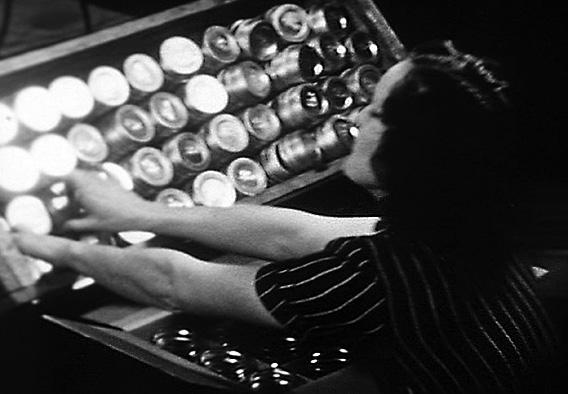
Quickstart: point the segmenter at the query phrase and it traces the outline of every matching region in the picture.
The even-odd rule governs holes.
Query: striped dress
[[[269,264],[259,270],[256,280],[257,293],[265,306],[285,327],[306,339],[324,339],[328,343],[341,343],[351,339],[364,337],[377,338],[377,353],[387,353],[388,362],[376,367],[376,376],[388,377],[390,387],[404,388],[403,392],[422,393],[502,393],[545,392],[532,389],[543,385],[539,379],[541,368],[547,368],[554,352],[555,342],[548,320],[533,291],[534,278],[527,268],[512,259],[489,276],[467,277],[452,260],[422,243],[396,236],[386,228],[370,236],[342,238],[330,242],[323,251],[298,259]]]

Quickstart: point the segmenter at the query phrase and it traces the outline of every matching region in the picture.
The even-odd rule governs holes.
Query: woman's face
[[[393,86],[405,76],[412,66],[411,62],[407,60],[398,63],[391,67],[381,78],[376,87],[372,102],[361,111],[356,119],[360,130],[359,135],[356,139],[351,153],[345,160],[343,164],[343,172],[353,181],[363,186],[370,188],[376,188],[380,189],[384,179],[386,168],[380,168],[380,164],[376,174],[371,165],[371,159],[381,142],[386,128],[377,115],[381,112],[383,103],[390,93]]]

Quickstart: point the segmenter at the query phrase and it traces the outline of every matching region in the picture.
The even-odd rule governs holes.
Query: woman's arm
[[[275,328],[281,327],[265,308],[256,294],[255,285],[255,275],[260,265],[235,265],[211,263],[196,259],[186,254],[166,249],[119,248],[110,246],[92,245],[52,236],[42,236],[24,233],[14,234],[14,239],[21,252],[50,262],[59,267],[67,267],[95,279],[97,283],[127,298],[146,304],[211,316],[219,316],[231,318]]]
[[[339,237],[361,235],[373,233],[377,217],[340,218],[316,215],[296,210],[275,207],[239,204],[228,208],[195,207],[191,208],[173,208],[141,199],[133,193],[122,190],[111,181],[105,181],[83,170],[74,174],[69,181],[79,202],[88,212],[88,216],[69,221],[67,225],[68,229],[81,231],[94,230],[119,231],[132,230],[143,230],[165,235],[187,238],[227,252],[256,257],[267,260],[279,260],[298,257],[321,250],[331,240]]]

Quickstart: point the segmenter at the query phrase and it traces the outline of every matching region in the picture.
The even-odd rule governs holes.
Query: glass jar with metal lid
[[[316,142],[322,153],[322,157],[325,162],[329,162],[346,155],[350,153],[354,140],[359,135],[359,130],[355,123],[348,118],[342,115],[333,115],[315,130]]]
[[[209,170],[199,174],[192,182],[192,197],[195,203],[206,206],[215,207],[227,207],[231,206],[235,203],[237,195],[236,190],[231,181],[226,175],[217,171]]]
[[[42,176],[38,165],[29,151],[21,147],[9,145],[0,147],[0,200],[8,198],[16,194],[25,193],[35,189],[41,182]]]
[[[263,104],[259,104],[246,109],[238,115],[249,135],[249,145],[248,150],[252,151],[266,145],[272,141],[276,140],[281,135],[281,123],[275,111],[267,105]]]
[[[241,53],[241,49],[236,39],[227,27],[214,25],[209,27],[204,31],[201,48],[204,58],[204,62],[201,71],[207,73],[215,73],[226,66],[237,61]]]
[[[278,155],[283,166],[291,172],[296,174],[315,168],[321,164],[322,160],[322,153],[316,141],[315,133],[302,130],[298,130],[286,135],[278,141]]]
[[[262,19],[254,18],[252,19],[243,19],[235,21],[230,28],[231,33],[234,34],[243,54],[247,57],[263,62],[270,60],[278,53],[279,47],[279,37],[271,23]]]
[[[216,167],[231,159],[236,154],[243,151],[248,147],[249,141],[249,136],[243,123],[235,115],[225,113],[217,115],[204,125],[201,129],[199,134],[204,138],[211,152],[213,162]]]
[[[349,89],[346,82],[341,77],[331,76],[318,83],[318,86],[322,91],[325,98],[329,104],[329,112],[332,114],[343,112],[351,108],[354,103],[354,95]]]
[[[51,96],[64,118],[69,120],[76,121],[87,117],[93,111],[95,104],[95,100],[88,85],[82,79],[72,76],[62,76],[53,80],[49,85],[48,89]]]
[[[190,78],[182,87],[179,92],[180,95],[189,112],[188,125],[196,125],[201,123],[207,119],[223,111],[227,106],[229,99],[227,91],[221,82],[211,75],[199,74]]]
[[[269,180],[273,183],[279,183],[284,181],[293,177],[294,173],[285,168],[280,158],[278,150],[279,150],[279,145],[277,140],[263,149],[258,156],[258,160],[265,172]]]
[[[350,34],[345,41],[345,47],[347,48],[351,62],[355,64],[372,63],[378,65],[381,63],[381,53],[379,45],[376,38],[366,31],[359,30]]]
[[[61,125],[62,115],[47,88],[40,86],[34,85],[23,88],[15,94],[13,104],[13,109],[18,121],[20,125],[20,138],[25,139],[34,138],[38,133],[42,133],[54,131]]]
[[[36,196],[23,194],[15,197],[7,203],[4,214],[7,221],[11,228],[43,235],[48,234],[53,230],[53,223],[50,215],[43,201]]]
[[[123,165],[131,173],[134,184],[134,191],[145,197],[153,197],[163,188],[169,185],[173,179],[174,172],[172,162],[159,150],[152,147],[142,147],[135,152],[130,158],[124,161]]]
[[[308,11],[308,18],[310,26],[314,34],[320,34],[330,32],[338,36],[344,36],[352,30],[353,26],[352,19],[349,12],[345,6],[336,1],[324,3],[316,4],[310,7]]]
[[[90,124],[82,123],[77,123],[71,127],[67,133],[67,139],[74,148],[78,158],[82,162],[86,164],[91,164],[102,163],[107,157],[109,153],[109,149],[102,135],[98,129]]]
[[[379,68],[369,64],[364,64],[347,70],[342,73],[341,76],[345,81],[349,89],[354,95],[356,105],[369,104],[372,100],[376,86],[381,77],[382,74]]]
[[[95,117],[111,109],[124,105],[128,100],[130,96],[130,86],[124,74],[114,67],[108,66],[98,66],[91,71],[88,76],[87,83],[95,100],[95,107],[91,116]]]
[[[239,63],[232,65],[220,71],[217,77],[219,81],[223,84],[229,96],[229,109],[235,109],[240,108],[260,101],[266,98],[270,94],[272,86],[270,77],[260,65],[252,61],[244,61]]]
[[[187,132],[182,132],[171,138],[164,143],[161,150],[172,163],[174,168],[174,177],[173,184],[179,184],[194,176],[208,168],[211,162],[211,153],[207,145],[202,137],[193,133]]]
[[[331,33],[324,33],[314,37],[306,41],[306,45],[312,47],[323,60],[324,68],[327,75],[339,72],[343,70],[349,66],[350,59],[348,50],[338,37]]]
[[[47,178],[61,178],[70,174],[76,167],[78,162],[78,158],[75,149],[66,138],[58,134],[51,133],[47,133],[33,140],[30,145],[29,150],[33,158],[41,173]]]
[[[164,85],[165,78],[164,73],[158,62],[152,57],[146,54],[140,53],[135,53],[127,57],[124,61],[122,67],[123,72],[131,88],[131,95],[133,100],[138,100],[146,96],[156,92]]]
[[[155,137],[155,128],[151,118],[147,111],[138,106],[130,104],[126,104],[115,111],[102,118],[96,125],[103,134],[104,138],[108,145],[110,151],[109,156],[112,160],[120,159],[132,152],[141,146],[150,142]]]
[[[245,157],[241,157],[232,161],[227,167],[225,172],[239,194],[245,196],[253,196],[259,194],[265,190],[268,182],[266,173],[261,165],[256,161],[250,158]]]
[[[153,140],[154,143],[158,143],[168,138],[177,133],[185,127],[189,120],[189,113],[187,108],[179,97],[169,92],[157,92],[152,95],[147,103],[148,111],[151,116],[154,123],[156,134]]]
[[[279,91],[287,87],[301,83],[313,81],[322,75],[324,71],[324,64],[323,60],[317,53],[315,49],[309,46],[301,44],[295,44],[286,48],[273,58],[266,67],[266,71],[272,81],[272,84],[275,90]]]
[[[264,15],[265,19],[271,23],[277,33],[284,42],[293,43],[303,42],[307,39],[310,33],[310,29],[307,12],[300,6],[293,4],[283,4],[272,7]]]
[[[186,37],[178,36],[172,36],[163,41],[160,45],[159,52],[159,62],[167,80],[172,86],[188,80],[190,76],[198,72],[201,68],[203,64],[203,55],[199,46],[192,40]]]
[[[325,108],[324,98],[321,90],[317,87],[310,84],[303,84],[292,87],[280,94],[273,100],[272,105],[282,123],[284,129],[294,129],[305,126],[314,122],[321,116]]]

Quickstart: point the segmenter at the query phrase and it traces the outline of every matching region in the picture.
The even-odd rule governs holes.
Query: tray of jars
[[[341,2],[333,0],[295,3],[236,1],[199,1],[162,14],[165,22],[158,26],[159,16],[123,27],[128,34],[111,41],[104,32],[98,36],[103,42],[98,46],[87,38],[76,42],[74,51],[63,56],[56,50],[51,52],[69,60],[31,67],[29,82],[21,82],[0,100],[0,218],[5,228],[21,228],[43,234],[54,233],[95,242],[129,245],[154,240],[154,234],[136,232],[81,236],[61,233],[62,222],[81,213],[67,189],[64,178],[76,168],[88,168],[151,201],[184,208],[198,205],[226,207],[236,203],[267,203],[339,171],[341,158],[348,154],[358,133],[357,113],[370,102],[375,85],[386,68],[403,55],[402,46],[372,1]]]

